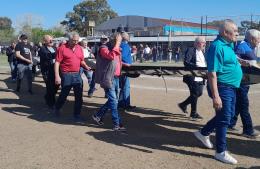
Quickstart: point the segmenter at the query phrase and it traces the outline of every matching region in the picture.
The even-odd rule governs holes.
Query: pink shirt
[[[110,50],[107,48],[100,48],[100,56],[106,59],[111,60],[115,60],[117,64],[116,65],[115,76],[120,76],[121,72],[122,63],[121,59],[121,55],[120,48],[113,48],[112,51],[108,51]]]
[[[58,48],[58,51],[56,57],[56,62],[59,62],[60,64],[61,73],[62,72],[79,72],[80,68],[81,61],[85,60],[84,59],[84,56],[83,51],[80,45],[75,45],[74,50],[70,48],[68,44],[66,43]]]

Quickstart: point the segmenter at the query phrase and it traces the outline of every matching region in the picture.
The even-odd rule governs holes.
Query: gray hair
[[[122,39],[128,41],[129,41],[129,34],[126,32],[124,32],[120,35],[122,35]]]
[[[245,37],[246,40],[250,41],[251,39],[252,38],[256,38],[254,39],[260,38],[260,31],[259,31],[255,29],[251,29],[247,31]]]
[[[67,34],[67,38],[70,40],[74,38],[72,37],[78,36],[79,38],[79,34],[76,32],[71,32]]]
[[[84,39],[80,42],[83,44],[84,43],[88,43],[87,39]]]
[[[199,36],[195,38],[195,43],[201,42],[205,42],[206,41],[204,36]]]
[[[219,29],[219,34],[223,34],[226,30],[228,32],[232,32],[231,24],[232,25],[236,25],[233,20],[227,19],[223,21],[224,22],[220,24]]]

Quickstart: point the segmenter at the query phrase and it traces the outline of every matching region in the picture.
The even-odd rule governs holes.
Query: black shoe
[[[74,121],[80,123],[85,123],[86,121],[82,116],[78,115],[74,115]]]
[[[183,113],[188,114],[187,110],[187,106],[182,105],[182,103],[179,103],[178,106],[182,111]]]
[[[250,134],[245,133],[241,134],[245,137],[252,139],[258,139],[256,138],[260,137],[260,133],[254,131],[254,132]]]
[[[28,91],[32,96],[33,94],[32,90],[28,90]]]
[[[91,98],[92,98],[93,94],[94,93],[88,93],[88,97]]]
[[[20,92],[20,88],[16,88],[16,90],[15,91],[19,93]]]
[[[193,113],[195,114],[191,114],[190,117],[192,120],[202,120],[204,118],[197,113]]]
[[[48,105],[48,109],[52,111],[56,110],[55,109],[55,106],[51,105]]]
[[[60,117],[60,111],[55,108],[54,107],[53,113],[55,117]]]
[[[124,108],[127,110],[132,110],[136,108],[136,106],[135,106],[130,105]]]

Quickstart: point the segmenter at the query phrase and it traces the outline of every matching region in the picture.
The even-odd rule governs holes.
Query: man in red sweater
[[[113,125],[114,125],[113,130],[116,131],[121,131],[125,132],[126,129],[122,126],[121,119],[118,111],[118,107],[119,77],[121,73],[121,69],[122,63],[121,58],[120,45],[122,40],[122,36],[118,33],[115,38],[115,43],[111,43],[111,47],[110,49],[107,45],[108,41],[108,38],[101,38],[101,45],[99,49],[99,52],[97,60],[99,59],[103,59],[111,61],[115,61],[116,65],[115,64],[115,69],[112,75],[112,86],[108,87],[104,87],[105,93],[108,99],[106,103],[100,108],[98,112],[93,115],[92,117],[98,125],[102,125],[103,124],[102,120],[104,116],[108,110],[109,109],[111,110]],[[102,67],[97,67],[96,73],[96,80],[100,79],[98,71],[101,71],[97,69],[102,69]]]
[[[65,102],[68,95],[69,95],[71,88],[73,88],[75,98],[74,111],[74,119],[77,121],[81,121],[82,119],[80,116],[81,109],[82,105],[82,99],[83,85],[82,80],[80,74],[80,67],[83,67],[85,69],[90,70],[90,67],[87,66],[84,60],[83,50],[82,49],[80,45],[78,45],[79,38],[79,34],[75,32],[73,32],[68,35],[68,41],[67,43],[60,46],[57,53],[56,57],[55,66],[55,83],[57,84],[61,84],[61,92],[57,101],[55,105],[55,115],[58,116],[60,115],[59,111]],[[61,73],[61,78],[60,76]]]

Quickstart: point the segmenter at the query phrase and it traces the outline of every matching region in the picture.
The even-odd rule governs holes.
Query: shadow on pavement
[[[160,150],[178,153],[184,155],[195,156],[199,156],[212,159],[212,156],[207,152],[205,153],[195,152],[194,147],[198,147],[204,149],[200,142],[195,139],[192,132],[202,127],[201,123],[188,120],[184,114],[174,114],[170,112],[166,112],[156,109],[138,107],[131,112],[120,111],[124,123],[128,130],[127,134],[118,133],[111,131],[112,125],[110,112],[104,120],[105,125],[101,127],[107,130],[99,132],[87,132],[86,134],[92,136],[98,140],[135,150],[144,152],[151,153],[155,150]],[[4,98],[0,99],[0,103],[7,105],[1,109],[19,116],[26,116],[31,119],[41,122],[49,121],[55,123],[73,125],[85,125],[89,127],[96,127],[91,119],[91,115],[98,110],[101,105],[96,103],[83,103],[82,110],[82,116],[87,119],[87,124],[75,123],[72,119],[72,114],[74,101],[67,100],[65,104],[60,118],[55,118],[45,104],[43,97],[45,90],[43,83],[34,83],[33,85],[34,95],[30,95],[26,89],[27,87],[24,82],[20,93],[15,93],[18,98]],[[259,141],[253,140],[242,140],[235,138],[228,138],[228,149],[235,154],[257,158],[260,158],[260,151],[255,151],[257,146],[259,148]],[[8,88],[0,88],[0,91],[7,92],[11,92],[15,89],[16,84],[10,82],[8,78],[1,81],[3,81]],[[214,136],[210,138],[214,143]]]

